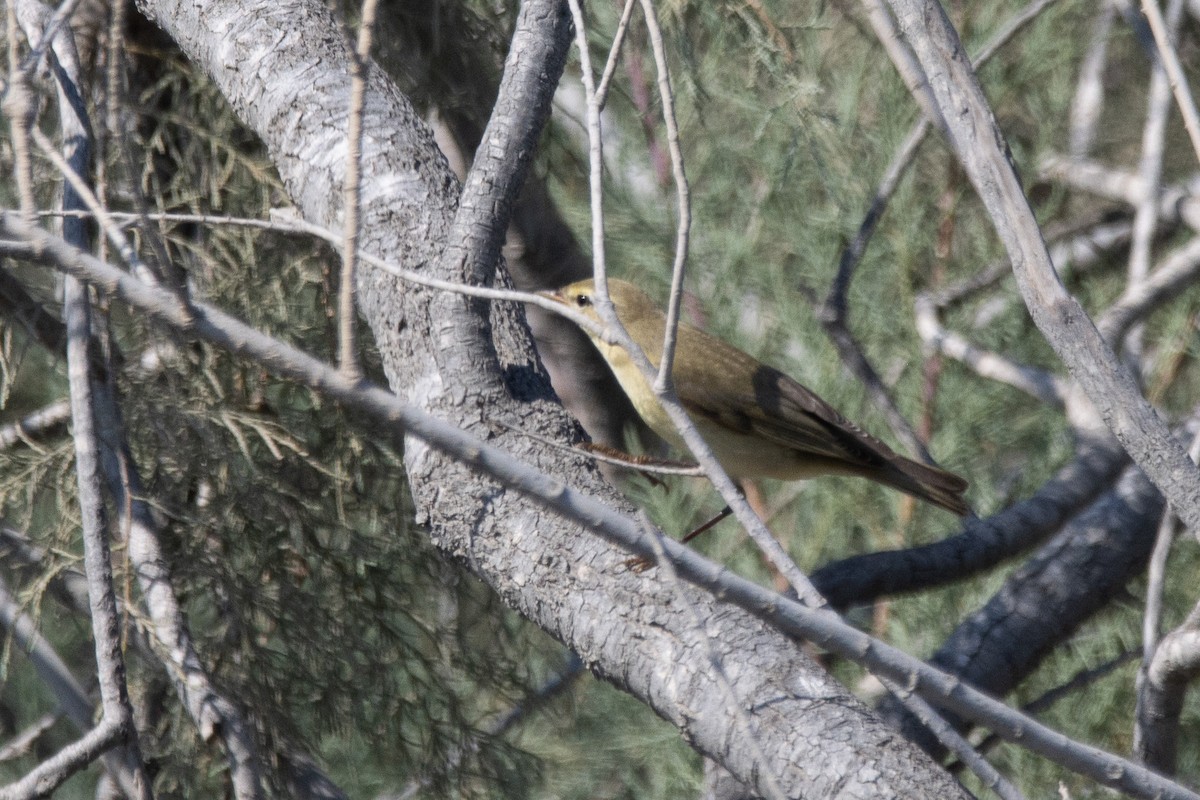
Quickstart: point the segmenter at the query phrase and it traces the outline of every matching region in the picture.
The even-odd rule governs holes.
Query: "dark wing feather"
[[[680,336],[690,338],[688,353],[703,355],[699,361],[677,363],[674,374],[678,395],[690,414],[708,419],[733,431],[760,438],[825,461],[838,471],[852,472],[912,494],[961,515],[971,512],[962,495],[969,484],[953,473],[908,459],[894,452],[886,443],[868,434],[811,391],[783,373],[760,363],[745,353],[697,330],[680,328]],[[736,378],[717,386],[703,376],[713,374],[715,365],[717,373]],[[730,393],[728,386],[752,387],[752,391]]]
[[[760,434],[780,443],[791,443],[798,430],[802,432],[802,438],[791,445],[798,447],[811,440],[810,428],[820,430],[826,443],[822,455],[830,455],[867,467],[880,465],[897,457],[888,445],[864,431],[811,391],[781,372],[764,365],[755,376],[756,391],[767,412],[760,426]]]
[[[886,445],[860,430],[819,397],[783,373],[763,364],[747,354],[697,330],[680,326],[680,337],[689,339],[687,353],[702,354],[702,362],[677,361],[673,374],[678,395],[690,414],[708,419],[736,432],[756,435],[781,445],[819,457],[849,462],[848,466],[860,465],[866,467],[878,465],[893,454]],[[715,372],[732,378],[718,385],[705,377]],[[742,387],[744,391],[729,391],[730,386]]]

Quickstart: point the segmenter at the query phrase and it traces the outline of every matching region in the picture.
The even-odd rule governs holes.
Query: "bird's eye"
[[[578,294],[575,298],[576,305],[580,307],[586,307],[591,305],[591,301],[590,297],[586,294]]]

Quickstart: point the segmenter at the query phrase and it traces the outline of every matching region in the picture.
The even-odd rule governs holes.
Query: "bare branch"
[[[1024,800],[1024,795],[1006,778],[1001,774],[960,734],[921,697],[893,681],[884,679],[883,683],[895,698],[929,729],[939,741],[977,776],[984,785],[1003,800]]]
[[[27,754],[42,735],[56,724],[61,717],[61,712],[55,712],[45,714],[6,743],[0,749],[0,763],[9,761]]]
[[[902,80],[922,111],[922,117],[945,132],[946,124],[936,103],[930,87],[927,72],[915,57],[909,44],[904,41],[893,14],[884,0],[861,0],[869,22],[877,38],[884,48]]]
[[[1143,763],[1166,774],[1175,774],[1179,720],[1188,684],[1200,674],[1200,605],[1196,606],[1183,624],[1159,642],[1166,564],[1175,532],[1175,518],[1168,508],[1163,515],[1155,541],[1148,572],[1143,630],[1143,660],[1137,676],[1138,699],[1135,714],[1133,751]],[[1189,455],[1193,460],[1200,459],[1200,431],[1192,439]]]
[[[86,731],[92,726],[95,709],[85,690],[53,647],[38,631],[36,622],[21,609],[20,603],[12,595],[4,582],[0,580],[0,622],[11,634],[20,652],[26,654],[38,675],[54,697],[62,712],[80,731]]]
[[[1144,279],[1128,286],[1126,290],[1098,319],[1097,326],[1102,336],[1116,347],[1132,326],[1167,303],[1182,297],[1184,289],[1200,280],[1200,237],[1196,237],[1172,253]]]
[[[1070,225],[1059,235],[1049,235],[1049,250],[1052,261],[1060,275],[1077,274],[1098,263],[1102,257],[1127,244],[1131,237],[1132,224],[1126,219],[1109,220],[1103,219],[1099,221],[1092,220],[1079,225]],[[962,303],[1011,276],[1011,267],[1006,259],[999,259],[975,274],[957,283],[929,292],[931,300],[939,311]]]
[[[1040,169],[1043,176],[1063,183],[1068,186],[1133,206],[1144,196],[1146,189],[1140,177],[1133,173],[1117,170],[1091,160],[1049,155],[1042,158]],[[1188,185],[1177,184],[1164,188],[1159,197],[1158,216],[1161,224],[1175,224],[1181,221],[1194,230],[1200,230],[1200,198],[1195,198]]]
[[[1016,388],[1052,407],[1064,408],[1069,393],[1060,378],[1044,370],[1017,363],[1000,354],[977,347],[964,337],[945,328],[939,319],[930,295],[918,294],[914,304],[917,330],[923,341],[938,352],[959,361],[982,377]]]
[[[1150,270],[1152,240],[1158,228],[1158,206],[1167,122],[1170,106],[1170,86],[1160,58],[1153,65],[1147,102],[1147,115],[1143,130],[1141,158],[1138,173],[1143,185],[1143,194],[1137,203],[1128,269],[1128,285],[1131,289],[1145,279]],[[1139,326],[1131,329],[1123,343],[1132,370],[1141,372],[1141,332]],[[1170,0],[1167,25],[1169,39],[1174,41],[1182,15],[1183,0]]]
[[[1138,650],[1128,649],[1096,667],[1081,670],[1065,682],[1048,690],[1033,700],[1020,707],[1022,711],[1032,716],[1050,708],[1060,700],[1089,686],[1097,680],[1111,673],[1120,666],[1137,657]],[[994,734],[989,734],[976,746],[979,752],[986,753],[1002,740]],[[948,768],[953,771],[957,768],[952,763]]]
[[[1200,160],[1200,118],[1185,75],[1178,59],[1172,40],[1171,23],[1164,20],[1155,0],[1142,0],[1141,7],[1154,36],[1158,55],[1169,78],[1171,89],[1175,97],[1196,156]]]
[[[359,226],[359,206],[361,194],[361,177],[363,108],[377,0],[364,0],[356,45],[350,55],[351,71],[350,103],[347,127],[347,149],[343,195],[343,230],[342,267],[338,298],[338,341],[339,363],[349,378],[361,378],[362,373],[357,350],[355,292]]]
[[[39,632],[33,619],[21,609],[20,604],[9,592],[4,582],[0,580],[0,624],[10,631],[21,652],[26,654],[39,677],[55,698],[61,711],[80,732],[87,733],[92,728],[95,714],[94,704],[61,657]],[[108,773],[113,776],[129,798],[137,797],[137,772],[128,752],[107,752],[100,754],[99,759]],[[19,797],[19,782],[8,787]],[[83,612],[87,612],[85,588]],[[64,770],[68,778],[71,770]],[[88,766],[86,761],[79,766]]]
[[[1134,744],[1134,750],[1139,759],[1148,766],[1169,775],[1175,772],[1179,723],[1188,686],[1200,675],[1200,604],[1197,604],[1183,624],[1164,637],[1157,647],[1138,695]]]
[[[68,400],[62,400],[31,413],[20,420],[0,427],[0,451],[8,450],[19,442],[40,437],[63,427],[70,418],[70,404]]]
[[[45,760],[18,781],[0,789],[0,800],[22,800],[45,797],[51,794],[74,774],[119,744],[127,735],[127,729],[118,721],[103,720],[80,739],[63,748],[53,756]],[[144,778],[135,785],[146,786]],[[149,796],[148,792],[142,796]]]
[[[1086,157],[1090,151],[1096,128],[1104,103],[1104,71],[1107,64],[1107,52],[1109,36],[1116,13],[1116,0],[1104,0],[1092,23],[1087,52],[1080,69],[1077,84],[1070,111],[1070,143],[1068,151],[1071,157],[1076,159]]]
[[[596,101],[601,110],[605,107],[611,81],[616,69],[619,59],[620,51],[624,41],[628,26],[636,0],[625,0],[625,5],[615,33],[608,57],[599,83],[596,90]]]
[[[678,214],[675,255],[672,270],[672,279],[660,362],[654,385],[661,392],[671,385],[671,372],[673,367],[691,225],[690,191],[686,175],[668,63],[656,12],[652,0],[641,0],[643,11],[656,64],[659,89],[676,192]]]

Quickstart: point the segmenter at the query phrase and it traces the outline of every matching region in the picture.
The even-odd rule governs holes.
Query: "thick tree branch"
[[[826,565],[812,575],[813,582],[835,607],[841,608],[881,597],[944,585],[984,571],[1032,547],[1060,529],[1063,524],[1106,489],[1128,459],[1112,437],[1081,434],[1076,455],[1032,496],[988,518],[968,520],[961,533],[930,544],[903,550],[877,552],[854,556]]]
[[[1134,743],[1134,750],[1138,758],[1148,766],[1166,774],[1175,774],[1180,719],[1187,690],[1200,674],[1200,605],[1196,605],[1183,624],[1164,637],[1157,647],[1138,697]]]

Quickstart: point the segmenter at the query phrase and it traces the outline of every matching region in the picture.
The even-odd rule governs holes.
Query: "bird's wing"
[[[866,466],[877,465],[894,455],[888,446],[861,430],[815,394],[786,375],[711,337],[705,336],[703,340],[706,368],[703,372],[688,364],[678,364],[673,374],[678,395],[689,412],[735,432],[758,437],[813,455]],[[741,379],[729,381],[722,388],[704,377],[716,372]],[[728,386],[748,387],[741,391],[730,393]]]
[[[885,443],[864,431],[811,391],[788,376],[770,367],[762,366],[754,378],[757,394],[764,411],[756,424],[759,434],[785,445],[867,466],[875,466],[892,459],[896,455]]]

